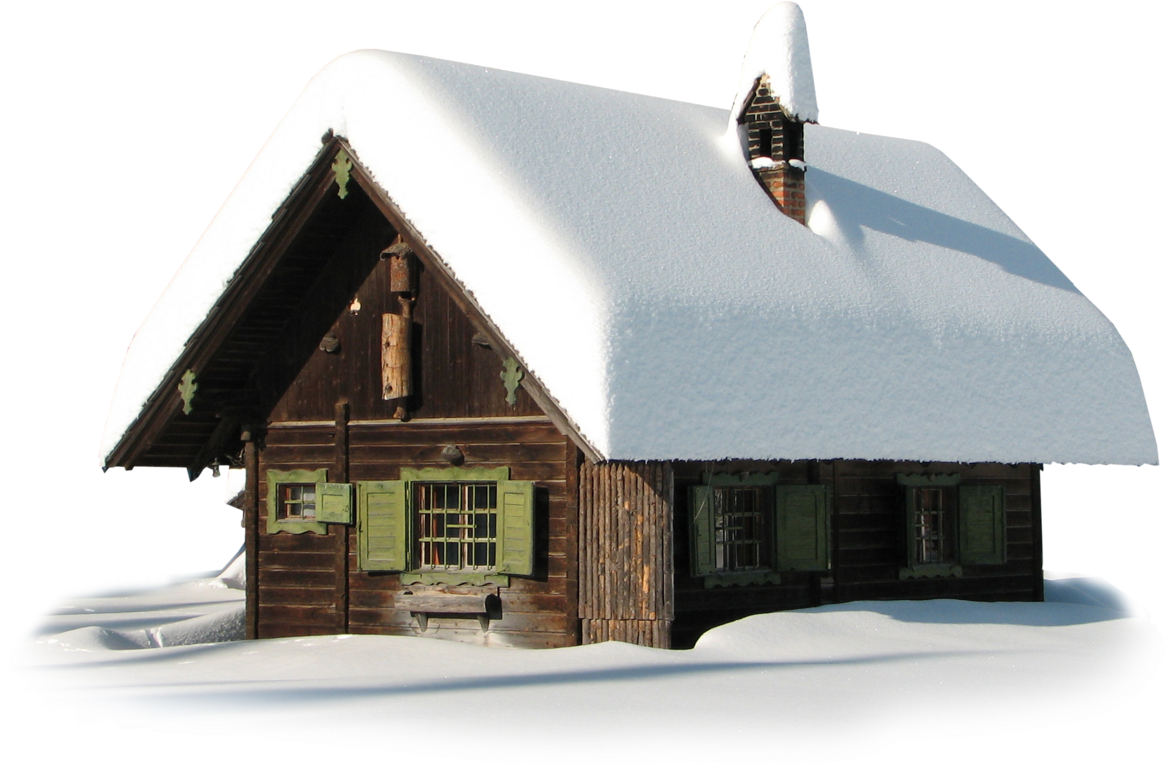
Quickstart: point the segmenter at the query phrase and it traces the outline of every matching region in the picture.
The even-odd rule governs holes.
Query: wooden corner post
[[[250,640],[258,638],[258,594],[259,590],[258,571],[259,541],[259,464],[256,431],[247,427],[241,434],[241,438],[245,445],[245,464],[246,474],[244,506],[246,572],[245,637]]]

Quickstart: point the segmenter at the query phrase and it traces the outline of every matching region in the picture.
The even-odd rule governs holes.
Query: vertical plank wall
[[[673,534],[672,510],[673,472],[672,464],[615,462],[596,465],[585,463],[580,466],[579,496],[580,540],[579,609],[582,643],[615,640],[668,649],[674,615]]]

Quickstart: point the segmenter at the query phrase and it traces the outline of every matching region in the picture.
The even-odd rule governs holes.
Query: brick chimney
[[[803,139],[803,122],[790,117],[783,109],[779,100],[772,91],[769,76],[765,74],[757,80],[738,121],[743,128],[751,169],[760,184],[783,213],[802,224],[806,223],[805,169]]]

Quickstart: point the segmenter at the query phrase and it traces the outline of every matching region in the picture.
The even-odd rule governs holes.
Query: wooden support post
[[[328,528],[335,541],[335,596],[336,630],[340,635],[347,632],[349,621],[349,556],[351,527],[340,524],[332,524]],[[349,458],[348,435],[349,405],[347,399],[340,399],[335,406],[335,456],[331,477],[333,482],[349,482]]]
[[[258,568],[259,546],[259,462],[255,436],[253,431],[247,430],[240,435],[245,444],[245,462],[246,476],[244,506],[246,573],[246,600],[245,633],[246,639],[256,639],[258,635],[258,599],[259,585]]]
[[[1040,602],[1044,601],[1043,548],[1042,498],[1040,477],[1042,469],[1042,464],[1031,464],[1031,495],[1034,561],[1033,566],[1033,600]]]

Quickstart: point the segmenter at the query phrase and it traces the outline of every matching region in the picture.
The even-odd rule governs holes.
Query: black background
[[[33,355],[40,379],[55,382],[49,426],[18,415],[43,463],[35,467],[40,484],[65,493],[33,516],[15,518],[7,573],[14,591],[5,616],[5,640],[13,640],[39,604],[74,587],[220,567],[241,543],[238,513],[222,506],[223,480],[207,476],[190,485],[180,470],[100,471],[95,457],[109,399],[130,336],[299,91],[325,62],[356,47],[390,48],[729,108],[748,36],[766,4],[731,4],[709,12],[578,4],[513,11],[442,7],[425,13],[394,5],[384,14],[318,15],[314,24],[290,28],[281,11],[253,21],[204,15],[137,34],[121,32],[116,18],[93,19],[97,34],[64,33],[45,54],[64,69],[40,68],[20,87],[41,120],[20,122],[34,138],[45,202],[26,204],[46,243],[58,244],[62,276],[77,295],[65,318],[82,321],[80,335],[57,333]],[[1156,118],[1157,74],[1147,19],[1059,15],[1026,17],[1014,6],[967,4],[955,12],[932,6],[805,4],[823,124],[922,140],[949,154],[1110,318],[1135,353],[1157,431],[1162,428],[1160,336],[1168,244],[1151,241],[1166,234],[1168,192],[1151,187],[1166,182],[1166,145]],[[1168,594],[1162,569],[1170,511],[1159,469],[1048,466],[1044,478],[1046,568],[1099,573],[1147,606],[1161,624]],[[916,754],[919,760],[1028,758],[1042,747],[1122,758],[1143,722],[1157,718],[1153,701],[1113,724],[1035,743]],[[9,713],[39,727],[44,714],[13,695]],[[62,732],[62,742],[88,744],[87,732]]]

